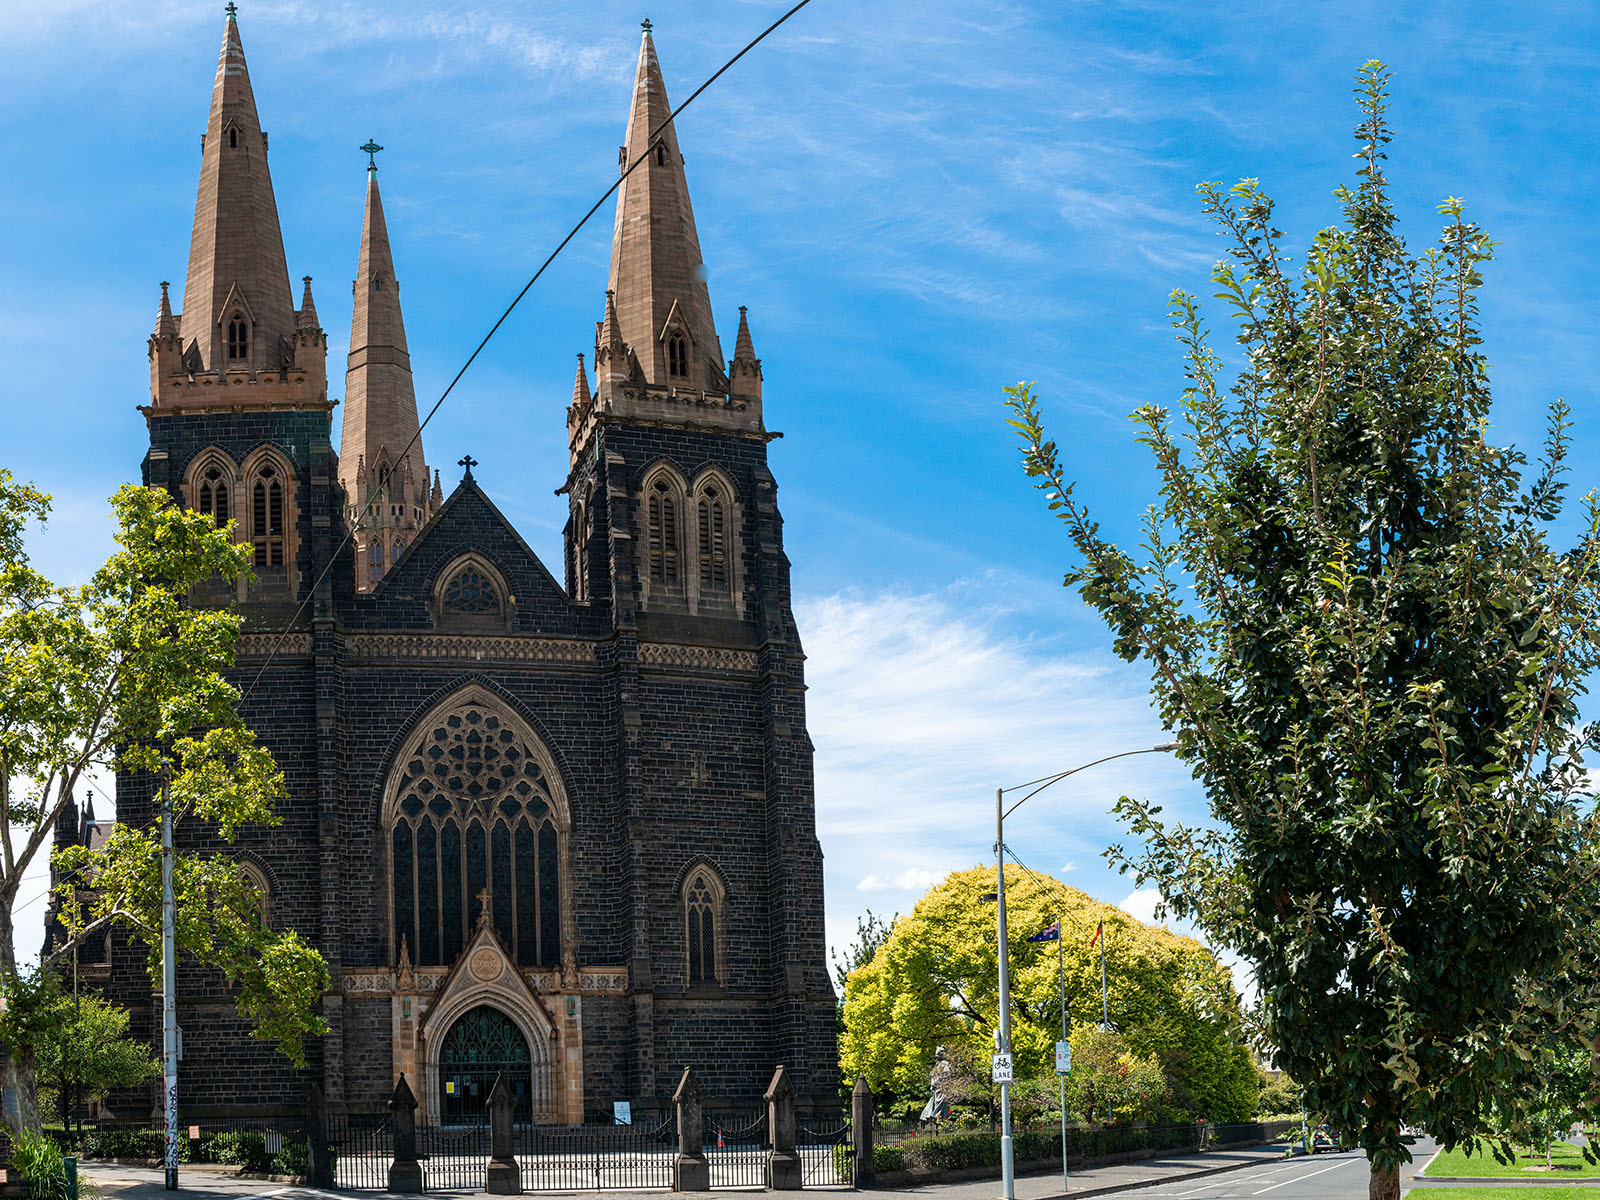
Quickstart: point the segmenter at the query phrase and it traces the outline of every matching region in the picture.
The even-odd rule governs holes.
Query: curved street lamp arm
[[[1019,790],[1026,787],[1034,788],[1004,811],[1002,819],[1009,816],[1024,803],[1040,792],[1071,775],[1093,766],[1124,757],[1149,753],[1170,752],[1177,749],[1177,742],[1166,742],[1150,747],[1126,751],[1106,756],[1056,774],[1004,789],[1001,793]]]

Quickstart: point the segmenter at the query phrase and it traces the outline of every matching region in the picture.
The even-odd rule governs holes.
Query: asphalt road
[[[1131,1200],[1365,1200],[1368,1194],[1369,1174],[1364,1155],[1357,1151],[1324,1153],[1183,1181],[1123,1193]],[[1411,1186],[1412,1178],[1434,1154],[1435,1144],[1429,1140],[1418,1142],[1413,1148],[1414,1161],[1401,1169],[1401,1190]]]

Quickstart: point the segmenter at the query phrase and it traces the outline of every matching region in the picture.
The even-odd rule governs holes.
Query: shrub
[[[31,1200],[66,1200],[68,1189],[64,1159],[60,1148],[53,1139],[31,1129],[11,1130],[11,1167],[21,1173],[27,1184]],[[79,1184],[79,1197],[93,1197],[96,1193],[95,1187],[80,1177]]]
[[[296,1176],[306,1176],[309,1171],[309,1145],[305,1142],[285,1142],[280,1152],[274,1160],[272,1169],[275,1173]]]
[[[231,1130],[212,1135],[208,1142],[202,1141],[202,1160],[226,1165],[236,1165],[252,1172],[264,1173],[271,1169],[273,1158],[267,1153],[265,1138],[261,1132]]]
[[[92,1130],[83,1135],[80,1148],[82,1157],[89,1159],[160,1159],[163,1155],[163,1135],[160,1131],[146,1130]]]

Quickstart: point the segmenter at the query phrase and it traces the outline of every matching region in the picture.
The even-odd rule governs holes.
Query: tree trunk
[[[0,1079],[16,1099],[15,1120],[10,1105],[4,1106],[3,1119],[10,1127],[41,1130],[42,1122],[38,1107],[33,1051],[29,1049],[19,1052],[18,1048],[8,1046],[0,1070]],[[12,901],[0,901],[0,978],[13,979],[17,978]]]
[[[1399,1166],[1383,1169],[1373,1166],[1370,1173],[1369,1184],[1369,1200],[1400,1200]]]

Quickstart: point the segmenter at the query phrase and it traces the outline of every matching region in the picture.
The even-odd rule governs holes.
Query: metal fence
[[[709,1166],[711,1187],[763,1187],[765,1183],[767,1154],[771,1147],[768,1137],[766,1110],[761,1109],[754,1112],[707,1112],[703,1114],[703,1146]]]
[[[333,1164],[335,1187],[346,1190],[387,1190],[388,1173],[393,1157],[392,1117],[388,1114],[366,1115],[329,1115],[328,1120],[329,1149]]]
[[[514,1131],[514,1142],[524,1191],[555,1191],[620,1189],[627,1190],[670,1189],[678,1144],[676,1115],[670,1112],[664,1119],[633,1125],[595,1124],[579,1126],[518,1126]]]
[[[483,1190],[486,1185],[487,1166],[491,1155],[490,1129],[487,1121],[469,1125],[421,1126],[416,1127],[416,1148],[425,1190]]]
[[[850,1123],[846,1121],[841,1124],[797,1124],[796,1148],[801,1160],[803,1187],[823,1187],[846,1186],[850,1184],[850,1170],[853,1154]]]

